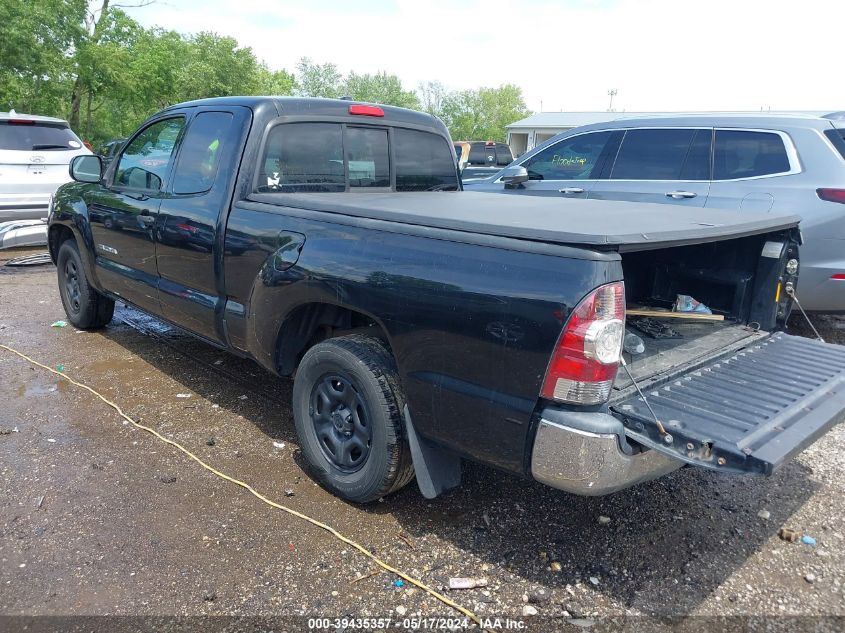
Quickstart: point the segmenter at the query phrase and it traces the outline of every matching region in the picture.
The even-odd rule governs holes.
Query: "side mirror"
[[[514,187],[530,179],[526,168],[520,165],[514,165],[516,166],[511,166],[504,169],[500,178],[507,188]]]
[[[103,167],[102,158],[97,155],[81,155],[73,158],[70,163],[69,172],[72,179],[79,182],[88,183],[99,183],[102,177]]]

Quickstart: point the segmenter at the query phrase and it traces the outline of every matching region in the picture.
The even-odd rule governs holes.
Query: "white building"
[[[507,126],[508,134],[507,141],[514,155],[518,156],[540,144],[555,135],[576,127],[623,118],[636,118],[656,116],[668,116],[682,114],[692,114],[690,112],[540,112]],[[792,111],[788,113],[821,116],[831,111]],[[715,116],[736,113],[731,112],[708,111],[695,113]],[[778,114],[775,112],[742,112],[742,114]]]

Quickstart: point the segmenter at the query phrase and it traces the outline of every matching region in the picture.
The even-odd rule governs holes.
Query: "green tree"
[[[351,72],[345,80],[343,92],[354,100],[391,105],[415,109],[419,109],[420,105],[419,97],[412,91],[404,90],[398,77],[381,72],[374,74],[358,74]]]
[[[87,0],[40,0],[36,2],[27,2],[20,0],[0,0],[0,110],[17,109],[22,111],[64,115],[67,104],[67,96],[74,80],[73,61],[68,55],[85,36],[84,21],[87,11]]]
[[[442,83],[438,81],[428,81],[419,83],[417,92],[419,97],[421,108],[424,111],[435,116],[442,117],[444,100],[447,95],[447,91]]]
[[[302,57],[297,65],[295,93],[300,96],[336,98],[342,96],[343,78],[335,65],[331,63],[317,64],[307,57]]]
[[[503,143],[507,138],[506,126],[526,116],[530,113],[524,102],[520,88],[512,84],[507,84],[496,88],[482,88],[451,93],[443,98],[441,117],[447,125],[453,138],[457,140],[491,140]]]

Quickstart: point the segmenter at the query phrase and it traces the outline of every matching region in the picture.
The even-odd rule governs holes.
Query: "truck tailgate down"
[[[623,421],[628,436],[637,442],[691,464],[726,471],[770,474],[845,417],[845,347],[778,333],[737,352],[730,353],[696,369],[645,390],[645,394],[659,422],[655,420],[642,398],[637,394],[613,404],[610,411]]]

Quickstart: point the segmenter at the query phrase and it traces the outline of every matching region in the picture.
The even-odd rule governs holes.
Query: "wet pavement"
[[[485,577],[489,587],[444,593],[480,615],[521,616],[527,599],[540,615],[583,618],[630,615],[845,615],[845,426],[840,425],[771,478],[732,477],[686,468],[659,480],[603,498],[580,498],[476,465],[465,465],[463,487],[442,498],[426,502],[413,484],[379,503],[360,507],[340,501],[315,484],[301,467],[290,409],[291,382],[272,377],[255,364],[210,347],[136,311],[119,305],[113,324],[97,334],[50,326],[64,316],[51,266],[9,271],[0,253],[0,341],[95,388],[135,418],[179,442],[218,469],[246,481],[270,497],[335,527],[391,564],[441,589],[451,576]],[[173,448],[136,429],[88,393],[0,349],[0,614],[237,615],[456,615],[450,609],[414,587],[395,587],[395,578],[325,532],[263,504],[244,491],[211,475]],[[776,533],[784,526],[815,538],[816,546],[782,541]],[[825,337],[843,341],[841,320],[819,319]]]

